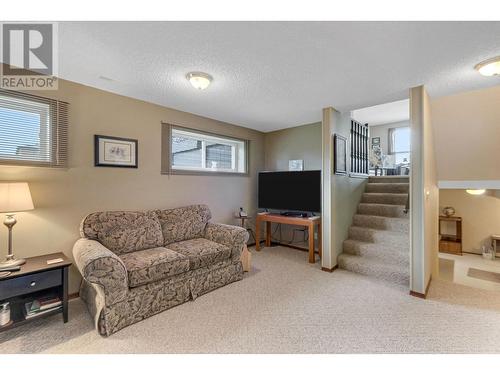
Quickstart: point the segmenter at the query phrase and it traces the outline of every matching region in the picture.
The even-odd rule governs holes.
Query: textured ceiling
[[[357,121],[364,124],[368,123],[371,126],[373,126],[409,120],[409,99],[397,101],[368,107],[352,111],[350,116]]]
[[[406,98],[410,87],[425,84],[431,96],[439,96],[500,84],[500,77],[482,77],[472,69],[476,63],[500,54],[500,22],[224,22],[61,22],[59,26],[60,76],[66,79],[181,110],[263,131],[269,131],[319,121],[322,107],[332,106],[341,111],[364,107]],[[188,71],[204,71],[215,77],[212,85],[205,91],[195,91],[184,78]]]

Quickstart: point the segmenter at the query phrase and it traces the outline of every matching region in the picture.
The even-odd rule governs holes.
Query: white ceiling
[[[409,87],[425,84],[431,96],[439,96],[500,84],[500,77],[482,77],[472,68],[476,63],[500,54],[500,22],[99,22],[61,22],[59,26],[59,71],[62,78],[185,111],[263,131],[269,131],[321,120],[321,109],[328,106],[344,111],[407,98]],[[195,91],[184,77],[188,71],[204,71],[215,77],[212,85],[205,91]],[[115,81],[104,80],[100,76],[108,77]]]
[[[364,124],[368,123],[371,126],[392,123],[409,120],[409,99],[397,101],[368,107],[352,111],[350,116],[357,121]]]

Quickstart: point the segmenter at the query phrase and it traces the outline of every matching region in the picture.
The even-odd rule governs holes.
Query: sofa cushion
[[[113,252],[118,255],[135,251],[158,247],[163,245],[163,236],[160,224],[155,212],[111,211],[106,212],[99,212],[93,213],[87,216],[82,223],[81,230],[83,236],[87,238],[97,240]]]
[[[211,218],[211,214],[207,205],[192,205],[190,206],[171,209],[159,210],[156,211],[162,230],[164,241],[164,246],[176,242],[202,237],[207,223]]]
[[[156,281],[185,272],[189,270],[189,258],[175,251],[162,247],[157,247],[151,249],[143,250],[121,255],[120,257],[124,264],[127,270],[129,282],[129,287],[134,287]]]
[[[214,264],[223,260],[230,259],[231,255],[231,250],[228,246],[211,241],[204,238],[197,238],[195,239],[187,240],[170,244],[168,248],[186,256],[189,260],[189,266],[191,270]]]

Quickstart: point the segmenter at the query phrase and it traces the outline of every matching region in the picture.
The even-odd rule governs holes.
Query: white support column
[[[322,210],[321,214],[322,218],[322,269],[331,270],[336,266],[336,256],[333,251],[332,242],[332,208],[331,204],[332,192],[332,172],[333,162],[332,158],[333,148],[333,143],[332,139],[335,114],[336,111],[331,107],[323,108],[322,127]]]
[[[417,295],[425,297],[432,275],[437,273],[438,229],[439,201],[434,151],[433,132],[431,121],[429,99],[424,86],[420,86],[410,89],[410,115],[411,137],[411,165],[410,188],[410,234],[411,242],[410,253],[410,290]]]

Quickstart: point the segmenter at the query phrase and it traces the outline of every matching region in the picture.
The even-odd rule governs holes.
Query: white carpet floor
[[[438,280],[433,281],[427,300],[411,297],[404,287],[388,284],[360,275],[341,270],[330,273],[319,271],[319,264],[311,265],[306,262],[307,253],[287,248],[273,247],[253,255],[254,270],[242,281],[232,284],[126,328],[106,339],[98,335],[83,303],[78,299],[70,302],[70,322],[64,325],[59,317],[49,317],[0,334],[0,353],[402,353],[483,353],[500,352],[500,293],[474,289]]]

